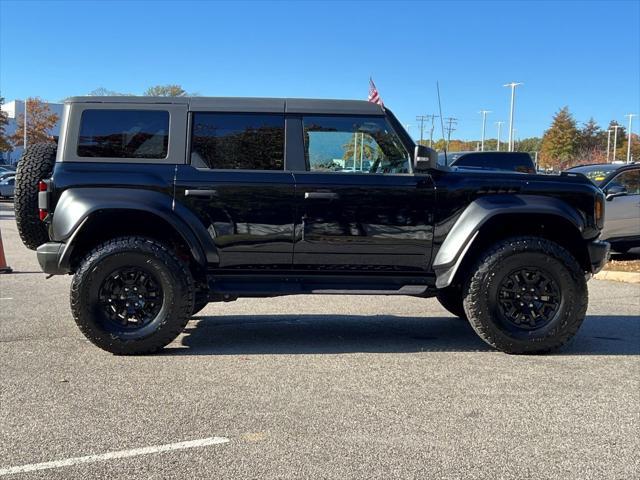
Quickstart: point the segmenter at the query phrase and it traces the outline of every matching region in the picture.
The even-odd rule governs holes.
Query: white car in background
[[[630,164],[600,164],[577,166],[568,170],[569,172],[582,173],[603,190],[606,196],[605,211],[605,223],[600,238],[611,243],[612,250],[622,253],[626,253],[629,249],[640,247],[640,163]]]

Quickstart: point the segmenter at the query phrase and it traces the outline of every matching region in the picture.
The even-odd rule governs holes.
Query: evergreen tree
[[[576,123],[567,106],[565,106],[555,114],[550,128],[545,132],[542,140],[540,156],[540,165],[545,168],[552,168],[556,170],[562,170],[568,167],[575,159],[577,151],[579,137],[579,133]]]

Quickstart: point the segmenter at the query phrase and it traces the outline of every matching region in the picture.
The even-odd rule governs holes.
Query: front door
[[[296,269],[315,271],[399,273],[424,272],[428,269],[433,235],[432,222],[434,188],[430,175],[415,175],[411,173],[410,156],[384,117],[342,116],[302,116],[302,125],[306,171],[295,172],[297,213],[294,253],[294,265]]]
[[[284,170],[284,114],[194,112],[192,119],[192,130],[190,146],[190,165],[179,166],[176,180],[176,201],[186,205],[201,221],[216,248],[219,260],[215,268],[255,270],[263,269],[280,270],[291,269],[293,250],[294,198],[294,180],[292,174]]]

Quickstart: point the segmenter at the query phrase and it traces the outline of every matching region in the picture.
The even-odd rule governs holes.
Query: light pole
[[[626,163],[631,163],[631,153],[632,131],[632,118],[638,115],[634,114],[628,114],[624,116],[629,117],[629,121],[627,134],[628,140]]]
[[[501,127],[504,122],[502,121],[497,121],[499,122],[495,122],[498,128],[497,137],[497,151],[500,151],[500,145],[501,131]]]
[[[482,127],[481,142],[480,151],[484,151],[485,127],[486,127],[486,117],[488,113],[492,112],[487,110],[482,110],[478,113],[482,114]]]
[[[606,162],[609,163],[610,153],[610,141],[612,129],[608,129],[607,132],[607,155]]]
[[[510,109],[509,132],[509,151],[513,151],[513,124],[514,114],[515,94],[515,90],[516,86],[522,85],[522,82],[512,82],[503,86],[505,87],[511,87],[511,98]]]
[[[621,129],[620,125],[616,124],[614,126],[613,124],[614,132],[614,139],[612,157],[612,162],[615,162],[616,160],[617,137],[617,132],[620,127]]]

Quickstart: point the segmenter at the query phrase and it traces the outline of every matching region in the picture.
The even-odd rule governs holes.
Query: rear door
[[[291,268],[293,251],[294,187],[293,175],[285,170],[284,160],[285,156],[284,114],[282,110],[252,113],[198,111],[191,113],[190,165],[180,166],[176,177],[176,200],[184,204],[197,216],[215,245],[219,258],[216,268],[250,270],[263,269],[278,270]]]
[[[294,253],[294,266],[299,270],[401,272],[426,272],[429,266],[432,238],[432,216],[434,189],[431,177],[427,175],[415,175],[411,173],[410,156],[384,116],[302,115],[300,130],[304,147],[305,171],[294,171],[296,183],[296,229]]]

